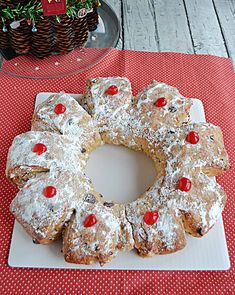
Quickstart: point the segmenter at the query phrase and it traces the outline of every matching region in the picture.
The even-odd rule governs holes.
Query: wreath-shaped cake
[[[9,151],[6,176],[21,189],[11,204],[11,210],[17,220],[37,243],[48,244],[63,235],[63,253],[66,261],[81,264],[89,264],[97,261],[101,264],[111,261],[120,250],[137,249],[138,254],[145,256],[174,252],[186,247],[185,231],[196,237],[204,236],[214,224],[222,211],[226,200],[226,194],[214,177],[229,168],[228,158],[224,146],[220,128],[209,123],[190,123],[190,109],[193,101],[182,96],[176,88],[154,81],[134,98],[128,78],[113,77],[111,78],[93,78],[88,80],[86,90],[79,104],[75,99],[65,93],[53,95],[37,107],[32,122],[32,130],[16,137]],[[157,178],[153,186],[135,201],[127,204],[117,204],[105,201],[95,189],[84,171],[89,154],[103,143],[111,143],[142,151],[154,161],[157,172]]]

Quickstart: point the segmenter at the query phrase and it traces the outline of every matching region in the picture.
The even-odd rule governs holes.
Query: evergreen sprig
[[[32,0],[27,3],[28,4],[23,5],[20,3],[14,8],[8,7],[10,6],[4,7],[0,6],[0,16],[4,22],[11,20],[13,21],[22,19],[34,21],[38,19],[44,19],[42,6],[40,1],[36,0]],[[66,13],[69,18],[76,18],[79,10],[82,8],[86,8],[87,10],[91,9],[93,5],[97,3],[97,0],[66,0],[66,5],[67,11]],[[57,22],[61,21],[59,16],[54,16]]]

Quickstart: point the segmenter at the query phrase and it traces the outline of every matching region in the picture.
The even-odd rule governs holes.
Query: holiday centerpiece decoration
[[[96,29],[98,24],[98,14],[97,7],[100,6],[100,2],[96,0],[27,0],[20,1],[9,0],[0,0],[0,51],[7,48],[12,49],[19,55],[26,54],[32,54],[39,58],[43,58],[55,53],[60,54],[65,54],[77,47],[83,47],[87,40],[88,36],[88,32]]]

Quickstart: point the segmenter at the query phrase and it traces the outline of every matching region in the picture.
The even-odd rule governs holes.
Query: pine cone
[[[22,22],[21,20],[20,26],[16,29],[9,29],[9,34],[11,47],[15,50],[17,54],[24,54],[28,53],[31,47],[31,32],[30,28],[25,20],[23,20]]]
[[[86,17],[89,31],[93,31],[96,30],[99,22],[98,11],[97,12],[97,7],[95,4],[92,6],[93,10],[92,12],[88,13]]]
[[[53,49],[55,45],[55,38],[54,34],[50,20],[50,18],[44,18],[44,19],[37,22],[36,23],[37,32],[32,33],[31,37],[32,43],[31,51],[30,52],[34,55],[39,58],[43,58],[49,56],[53,51]]]
[[[15,0],[0,0],[0,4],[1,6],[15,8],[20,2],[23,6],[24,5],[30,2],[30,0],[23,0],[19,1]]]
[[[2,29],[4,25],[1,19],[0,20],[0,49],[3,49],[9,47],[10,43],[9,42],[9,36],[8,32],[3,32],[3,30]]]
[[[71,19],[66,15],[65,15],[60,18],[60,23],[56,22],[55,20],[53,21],[56,38],[56,51],[63,54],[69,52],[75,48],[74,32],[73,27],[73,20]]]
[[[88,27],[86,17],[82,18],[78,18],[74,20],[74,22],[73,26],[75,35],[75,42],[77,47],[83,47],[86,42],[88,38]]]

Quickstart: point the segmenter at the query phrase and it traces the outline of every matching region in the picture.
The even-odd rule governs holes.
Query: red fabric
[[[222,127],[226,146],[233,167],[235,163],[234,141],[235,123],[234,101],[235,91],[235,77],[230,59],[208,56],[200,56],[174,53],[149,53],[112,50],[109,55],[101,63],[81,74],[60,79],[48,80],[30,80],[10,77],[3,74],[0,75],[0,111],[1,157],[0,234],[1,238],[0,249],[0,270],[1,294],[86,294],[117,294],[134,295],[143,294],[147,295],[158,294],[191,294],[195,295],[200,294],[235,294],[235,258],[235,245],[234,241],[235,233],[235,209],[234,205],[235,187],[234,170],[232,169],[219,178],[219,182],[225,187],[228,195],[228,201],[223,215],[227,240],[232,268],[228,271],[189,272],[184,271],[119,271],[85,270],[22,269],[10,268],[7,264],[7,260],[13,224],[13,218],[9,211],[9,205],[17,190],[5,179],[4,173],[7,151],[14,137],[18,134],[29,130],[31,117],[33,112],[35,97],[38,92],[46,91],[57,92],[62,90],[72,93],[79,93],[83,90],[86,78],[93,76],[127,76],[131,81],[135,93],[154,79],[168,83],[177,87],[184,96],[191,97],[198,97],[204,102],[207,120]]]

